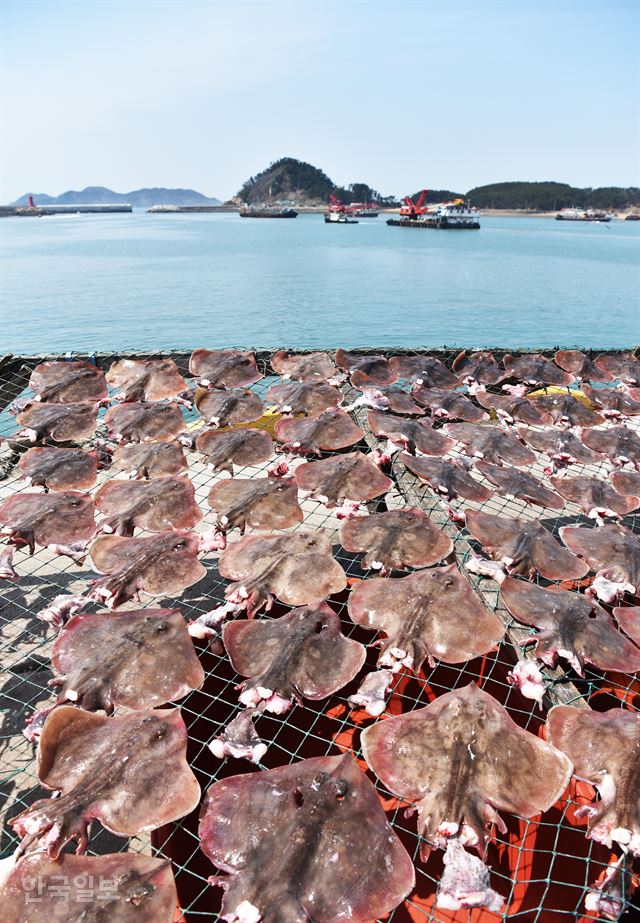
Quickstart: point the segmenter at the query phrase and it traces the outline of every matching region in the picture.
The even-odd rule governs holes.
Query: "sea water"
[[[640,223],[613,220],[610,224],[569,224],[543,218],[482,217],[480,231],[413,230],[386,226],[384,217],[362,220],[356,225],[325,225],[322,215],[301,215],[295,220],[242,219],[236,214],[132,214],[10,218],[0,220],[2,260],[0,353],[32,354],[53,352],[239,346],[342,347],[375,346],[466,346],[551,347],[555,346],[624,347],[640,342]]]

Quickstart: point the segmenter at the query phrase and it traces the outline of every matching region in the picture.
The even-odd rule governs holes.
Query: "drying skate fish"
[[[0,548],[0,579],[15,581],[19,580],[19,576],[13,565],[14,548],[10,546],[4,548]]]
[[[549,667],[555,667],[559,656],[565,658],[579,675],[583,675],[585,663],[593,664],[597,669],[630,672],[640,669],[640,650],[617,629],[612,618],[600,605],[587,595],[563,590],[544,588],[529,582],[507,577],[501,585],[501,598],[507,609],[520,622],[541,630],[526,641],[535,645],[535,656]]]
[[[576,379],[587,381],[594,381],[598,382],[611,381],[613,376],[605,370],[601,368],[590,358],[583,353],[577,350],[558,350],[555,355],[555,362],[562,369],[573,374]]]
[[[114,399],[121,402],[157,401],[176,397],[188,390],[186,382],[180,373],[176,364],[172,359],[167,358],[156,360],[139,360],[123,359],[113,363],[106,377],[109,385],[121,389]]]
[[[130,599],[138,599],[140,593],[167,596],[178,594],[202,578],[207,571],[198,560],[199,545],[197,536],[193,533],[172,531],[158,533],[152,536],[132,538],[110,535],[98,537],[91,547],[91,555],[96,571],[107,575],[95,581],[89,597],[113,609]]]
[[[314,352],[306,354],[295,354],[284,351],[278,351],[271,357],[271,365],[274,371],[285,379],[290,379],[296,381],[322,383],[337,376],[336,366],[327,353],[321,352]]]
[[[29,387],[36,393],[35,402],[53,403],[96,402],[107,399],[108,393],[104,373],[91,363],[80,361],[50,361],[39,364],[34,370],[29,381]]]
[[[605,423],[604,417],[599,413],[586,407],[582,401],[571,393],[561,394],[535,396],[530,398],[531,402],[540,410],[550,417],[554,423],[569,426],[580,426],[591,427]]]
[[[564,526],[559,530],[562,541],[571,551],[582,557],[592,570],[596,572],[596,577],[589,591],[597,595],[602,601],[609,603],[626,592],[635,593],[640,586],[640,539],[623,525],[608,524],[596,529],[580,527]]]
[[[522,427],[517,430],[519,436],[535,449],[548,455],[552,462],[552,471],[556,467],[565,467],[573,463],[586,464],[597,464],[603,457],[588,448],[569,430],[550,429],[543,431],[530,430]]]
[[[310,491],[312,496],[329,508],[337,507],[344,501],[365,502],[386,493],[393,485],[392,481],[382,473],[378,467],[370,458],[358,451],[312,462],[305,462],[296,468],[294,476],[299,488],[305,491]]]
[[[497,416],[509,424],[516,421],[534,425],[548,425],[553,423],[553,417],[526,397],[490,393],[480,388],[476,390],[475,395],[480,404],[487,409],[495,411]]]
[[[601,356],[595,359],[596,366],[608,373],[614,378],[619,379],[624,383],[636,386],[640,385],[640,361],[633,355],[624,353],[617,355]]]
[[[560,369],[551,361],[539,354],[526,355],[519,357],[515,357],[510,354],[506,354],[503,359],[504,366],[509,376],[529,384],[566,385],[571,384],[574,380],[574,375]]]
[[[349,352],[339,348],[336,352],[336,365],[342,370],[350,373],[352,385],[359,389],[373,385],[387,385],[393,383],[398,378],[392,370],[386,357],[379,355],[361,355]]]
[[[100,716],[71,706],[61,706],[50,715],[44,726],[38,749],[38,776],[42,786],[61,793],[59,797],[38,800],[10,822],[22,841],[20,848],[23,852],[36,844],[52,858],[56,858],[67,842],[78,840],[77,854],[86,852],[91,822],[98,820],[110,831],[122,836],[136,836],[183,817],[197,806],[200,798],[200,788],[186,761],[187,731],[179,709],[140,711],[117,717]]]
[[[105,416],[105,421],[108,427],[110,437],[119,443],[138,443],[160,441],[171,441],[185,429],[185,422],[181,411],[176,403],[144,402],[132,402],[109,408]]]
[[[243,534],[247,526],[256,529],[288,529],[303,520],[303,514],[297,500],[298,492],[297,484],[292,478],[278,479],[268,478],[233,478],[218,482],[211,490],[208,496],[208,503],[218,514],[216,529],[225,533],[237,527]]]
[[[379,717],[386,709],[386,700],[392,686],[394,675],[391,670],[378,670],[367,674],[356,692],[348,697],[349,704],[355,707],[363,707],[372,717]]]
[[[438,660],[448,663],[461,663],[492,650],[502,639],[504,628],[498,617],[482,605],[455,564],[444,567],[420,571],[401,578],[379,578],[362,581],[349,597],[348,610],[352,621],[374,630],[383,631],[387,636],[381,647],[379,666],[388,666],[395,672],[404,665],[417,674],[426,658],[430,668]]]
[[[4,923],[54,923],[62,920],[66,923],[99,923],[100,919],[120,923],[173,923],[177,896],[170,861],[131,853],[119,853],[92,857],[64,854],[56,862],[43,853],[33,853],[21,859],[4,883],[1,893]],[[29,891],[26,884],[34,885]]]
[[[517,437],[510,432],[505,432],[502,428],[492,425],[479,425],[463,423],[455,423],[445,425],[444,431],[456,441],[463,443],[466,455],[483,459],[496,464],[506,463],[518,466],[531,465],[535,462],[535,454],[521,443]]]
[[[320,700],[332,695],[351,681],[363,665],[366,653],[364,646],[358,642],[347,638],[342,634],[338,615],[325,603],[295,609],[278,619],[238,620],[224,624],[223,641],[235,672],[248,678],[241,685],[240,702],[248,706],[256,706],[263,703],[267,711],[282,715],[293,703],[302,699]]]
[[[235,424],[251,422],[259,418],[263,413],[264,405],[260,397],[255,393],[246,389],[237,389],[226,391],[220,390],[204,391],[200,390],[196,392],[195,402],[198,411],[207,423],[216,427],[222,427]]]
[[[211,741],[208,746],[214,756],[220,759],[230,756],[237,759],[246,759],[258,764],[269,748],[261,740],[254,726],[253,721],[260,709],[248,709],[241,712],[225,727],[222,733]]]
[[[283,413],[317,415],[332,407],[336,407],[342,402],[343,396],[338,388],[325,383],[318,384],[314,382],[288,382],[270,386],[266,393],[266,397],[275,407],[279,411]]]
[[[120,446],[114,451],[112,459],[112,467],[117,470],[123,470],[129,473],[129,477],[139,479],[153,478],[165,475],[175,475],[184,474],[188,466],[181,446],[174,442],[151,442],[142,444],[133,444]]]
[[[595,389],[583,384],[581,390],[596,407],[601,410],[604,417],[613,419],[640,414],[640,401],[636,400],[626,391],[621,388],[602,387]]]
[[[434,430],[430,422],[426,420],[413,420],[391,414],[374,411],[369,411],[368,416],[369,426],[375,435],[388,438],[392,443],[412,454],[419,452],[425,455],[440,456],[445,455],[454,444],[453,440],[442,435],[441,431]]]
[[[550,808],[563,792],[571,776],[571,761],[552,745],[516,725],[504,707],[490,695],[472,684],[442,695],[425,707],[375,723],[362,732],[361,739],[364,756],[371,769],[392,793],[415,804],[418,814],[418,831],[425,841],[421,845],[421,857],[426,860],[432,848],[444,848],[453,836],[461,843],[482,850],[488,839],[488,827],[494,823],[502,834],[507,829],[498,812],[508,811],[526,818]]]
[[[564,501],[558,494],[547,488],[537,477],[509,466],[494,465],[483,461],[477,461],[476,466],[477,470],[497,488],[497,492],[504,496],[548,508],[559,510],[564,507]]]
[[[640,496],[640,471],[624,470],[615,470],[611,476],[611,482],[616,492],[624,496]]]
[[[258,369],[253,352],[237,350],[215,350],[197,349],[192,354],[189,364],[189,370],[201,387],[224,389],[230,389],[248,386],[262,379],[263,375]]]
[[[427,388],[437,388],[450,390],[460,386],[461,382],[439,359],[427,356],[409,356],[405,357],[392,357],[389,364],[397,377],[410,380]]]
[[[42,487],[46,490],[63,491],[73,489],[85,489],[93,487],[97,479],[98,456],[96,451],[85,452],[75,448],[35,447],[30,449],[21,457],[19,465],[22,474],[31,486]]]
[[[424,512],[416,508],[406,508],[401,510],[387,511],[364,517],[358,517],[344,522],[341,529],[341,545],[349,552],[365,552],[360,565],[363,570],[371,569],[378,570],[382,576],[393,570],[403,570],[430,566],[446,558],[453,549],[453,543],[432,521]]]
[[[566,705],[557,705],[550,710],[547,721],[547,731],[552,744],[565,752],[574,765],[574,775],[594,785],[600,794],[600,801],[579,809],[575,815],[588,817],[588,837],[609,847],[616,841],[633,855],[640,856],[640,801],[638,797],[638,761],[640,757],[640,715],[622,708],[614,708],[601,713]]]
[[[0,534],[8,537],[10,543],[17,546],[26,545],[30,554],[34,553],[36,544],[44,547],[57,545],[59,553],[64,553],[64,547],[74,546],[77,542],[85,545],[95,535],[94,506],[92,499],[88,494],[70,491],[54,493],[22,493],[16,494],[0,504]]]
[[[490,883],[490,870],[481,859],[466,850],[458,837],[454,837],[448,841],[443,859],[444,868],[440,881],[435,906],[440,909],[455,910],[485,908],[496,913],[500,912],[505,902],[503,896],[492,889]]]
[[[416,879],[411,858],[388,823],[373,786],[348,753],[344,755],[306,759],[289,766],[230,777],[214,784],[205,795],[199,831],[202,849],[213,864],[227,873],[212,880],[224,889],[222,913],[225,920],[240,923],[300,923],[304,921],[348,921],[352,923],[368,923],[391,912],[412,890]]]
[[[55,442],[79,441],[90,438],[95,432],[97,423],[98,403],[89,403],[77,402],[66,404],[33,404],[17,415],[16,421],[24,427],[16,436],[26,435],[31,442],[44,442],[51,440]]]
[[[102,710],[111,715],[116,705],[135,710],[154,708],[179,699],[203,684],[204,674],[188,632],[185,620],[178,609],[147,609],[115,613],[90,613],[74,615],[62,629],[55,642],[51,658],[54,671],[59,675],[48,684],[58,690],[58,703],[69,701],[88,711]]]
[[[392,386],[377,386],[373,387],[363,386],[358,389],[362,391],[362,396],[353,403],[352,407],[363,405],[370,407],[375,410],[381,410],[388,411],[394,414],[420,416],[424,415],[425,410],[415,402],[411,393],[406,391],[399,387],[391,385]]]
[[[474,404],[467,396],[459,392],[446,391],[438,388],[426,388],[421,385],[413,388],[413,395],[419,403],[429,407],[433,416],[449,419],[455,419],[471,423],[485,421],[489,419],[488,415]]]
[[[246,607],[249,619],[262,607],[271,608],[274,596],[289,606],[300,606],[323,600],[331,594],[339,592],[346,587],[346,576],[341,566],[333,559],[331,542],[324,532],[300,532],[286,534],[270,533],[246,536],[226,549],[220,557],[219,568],[221,575],[236,582],[226,590],[226,599]]]
[[[608,865],[595,882],[590,886],[590,890],[585,897],[584,905],[586,910],[595,912],[598,917],[605,917],[612,920],[618,920],[625,909],[638,884],[633,876],[633,855],[623,851],[619,858],[610,860]]]
[[[199,434],[196,439],[196,449],[206,456],[207,463],[211,465],[215,471],[227,471],[232,474],[234,465],[241,467],[258,465],[268,460],[273,455],[274,449],[273,441],[270,435],[264,430],[247,427],[218,431],[207,430]]]
[[[640,468],[640,439],[636,433],[624,425],[598,430],[584,430],[579,434],[582,441],[586,446],[604,455],[612,461],[614,465],[633,464],[636,468]]]
[[[486,386],[499,383],[506,377],[506,373],[497,364],[492,352],[475,352],[469,353],[463,351],[453,360],[452,369],[459,377],[477,384]]]
[[[532,577],[537,573],[549,580],[560,580],[579,579],[588,573],[588,565],[562,547],[549,531],[536,520],[521,520],[491,515],[470,509],[466,514],[466,529],[483,547],[493,560],[503,563],[507,573]]]
[[[633,640],[636,644],[640,645],[640,606],[630,606],[626,607],[618,607],[614,608],[613,613],[618,624],[624,633]]]
[[[472,501],[483,502],[491,496],[491,491],[472,477],[464,466],[456,461],[443,461],[436,459],[416,457],[404,453],[399,457],[403,464],[416,476],[427,483],[437,492],[444,495],[449,499],[453,499],[459,496]]]
[[[631,495],[623,496],[606,483],[598,479],[584,476],[570,478],[560,477],[550,477],[550,482],[558,493],[562,495],[565,499],[577,504],[590,518],[597,519],[606,516],[612,517],[623,516],[640,506],[640,497]]]
[[[106,516],[99,525],[99,531],[130,537],[136,528],[151,532],[162,532],[171,529],[190,529],[203,518],[195,498],[194,488],[188,478],[164,476],[146,480],[111,480],[102,485],[95,495],[96,508]]]
[[[363,438],[363,432],[345,411],[339,408],[330,408],[319,415],[302,418],[284,417],[276,423],[275,431],[276,439],[283,444],[283,451],[304,454],[319,454],[320,450],[333,451],[353,445]]]

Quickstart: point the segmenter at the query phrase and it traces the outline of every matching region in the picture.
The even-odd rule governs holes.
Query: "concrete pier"
[[[22,217],[34,216],[38,217],[48,215],[65,214],[112,213],[127,213],[133,210],[129,203],[123,204],[85,204],[51,205],[38,205],[33,207],[25,206],[0,206],[0,217],[24,216]]]

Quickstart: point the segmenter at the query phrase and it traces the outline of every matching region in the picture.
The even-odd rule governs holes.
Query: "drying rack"
[[[546,813],[527,820],[505,813],[506,833],[494,832],[484,858],[492,868],[492,886],[506,898],[505,912],[439,910],[435,906],[443,855],[436,850],[425,864],[419,860],[415,818],[404,818],[405,807],[370,772],[390,821],[414,860],[417,881],[414,893],[386,918],[395,923],[487,923],[507,919],[524,923],[549,923],[609,919],[584,912],[584,898],[613,855],[610,850],[585,838],[586,820],[575,818],[575,809],[594,800],[592,786],[572,780],[567,793]],[[396,455],[392,468],[393,487],[386,497],[367,505],[371,511],[419,505],[453,539],[457,561],[486,606],[497,613],[507,628],[498,650],[460,665],[425,666],[419,678],[405,672],[396,674],[387,714],[399,714],[426,705],[441,694],[474,681],[500,701],[520,726],[540,735],[549,705],[562,703],[600,710],[620,705],[636,711],[640,706],[640,685],[634,676],[589,670],[580,678],[568,666],[542,670],[550,683],[542,711],[509,684],[506,674],[525,653],[520,642],[534,633],[515,622],[501,605],[497,583],[466,572],[465,563],[475,546],[469,535],[450,520],[445,502],[407,470]],[[51,676],[49,657],[55,633],[35,616],[58,594],[84,592],[95,575],[87,561],[82,567],[39,547],[31,558],[17,551],[15,561],[21,580],[2,588],[0,607],[0,658],[3,666],[0,753],[3,808],[2,855],[10,855],[18,843],[7,822],[47,792],[37,783],[34,748],[21,733],[28,715],[54,700],[46,685]],[[376,635],[352,623],[346,611],[348,591],[329,599],[340,616],[344,634],[369,646],[366,665],[354,682],[324,702],[294,705],[284,717],[261,713],[255,727],[268,748],[260,768],[271,768],[305,758],[351,751],[364,770],[358,732],[376,720],[348,703],[365,673],[373,669],[378,651],[370,646]],[[163,827],[149,837],[120,838],[94,823],[88,854],[129,851],[165,856],[172,861],[179,897],[176,922],[219,921],[221,891],[206,882],[214,870],[199,848],[197,810],[179,822]],[[206,676],[204,686],[179,702],[189,733],[188,760],[204,791],[220,778],[257,769],[245,761],[216,759],[207,746],[240,711],[236,686],[239,681],[224,653],[196,642]],[[178,607],[189,621],[223,603],[226,583],[217,570],[217,555],[205,556],[206,577],[176,598],[151,598],[142,605]],[[63,356],[9,357],[0,360],[0,440],[16,431],[15,419],[5,408],[26,390],[31,371],[39,362]],[[478,508],[496,514],[539,519],[554,535],[562,525],[587,521],[571,503],[559,514],[495,495],[482,504],[453,501],[454,509]],[[326,529],[351,585],[370,575],[360,569],[359,558],[339,546],[339,523],[333,513],[309,498],[301,502],[305,519],[296,529]],[[215,521],[206,499],[212,485],[228,475],[214,474],[197,452],[188,452],[189,471],[204,518],[195,531],[206,531]],[[16,467],[17,455],[0,448],[0,499],[26,488]],[[95,353],[95,362],[105,370],[118,358],[173,358],[187,377],[189,353],[174,351],[147,353],[121,351],[116,354]],[[390,355],[435,354],[450,366],[458,349],[369,349],[357,351]],[[273,349],[255,349],[258,366],[266,377],[252,387],[261,397],[276,379],[269,363]],[[352,412],[365,434],[362,443],[347,450],[368,450],[382,443],[368,430],[366,409]],[[235,468],[234,477],[264,476],[271,461],[256,468]],[[640,516],[631,514],[623,522],[640,533]],[[598,473],[598,466],[573,466],[572,473]],[[286,608],[277,603],[265,618],[282,615]],[[359,393],[343,385],[347,403]],[[640,914],[638,893],[627,905]],[[98,486],[112,476],[108,470],[99,472]],[[186,413],[189,426],[197,425],[197,413]],[[498,359],[506,350],[493,350]]]

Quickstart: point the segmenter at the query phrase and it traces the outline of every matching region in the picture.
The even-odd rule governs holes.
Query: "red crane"
[[[413,218],[428,212],[428,206],[424,205],[428,190],[423,188],[416,203],[408,196],[405,196],[402,201],[405,203],[400,210],[400,215]]]

